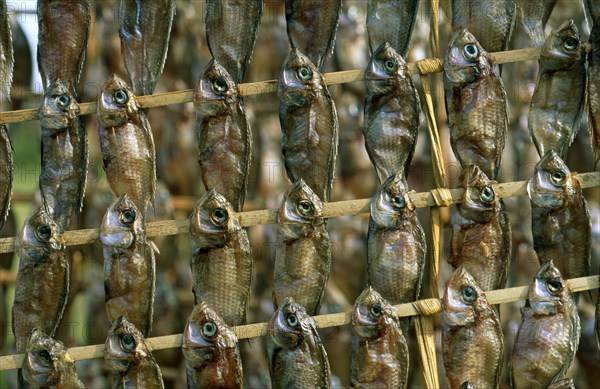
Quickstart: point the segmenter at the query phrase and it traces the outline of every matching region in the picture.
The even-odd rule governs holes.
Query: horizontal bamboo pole
[[[189,89],[144,96],[138,96],[137,100],[142,108],[149,108],[193,102],[194,89]],[[497,64],[539,59],[540,49],[534,48],[523,49],[492,53],[493,61]],[[353,70],[325,73],[324,77],[328,85],[335,85],[364,80],[364,69]],[[275,92],[277,88],[277,80],[264,81],[240,84],[238,88],[241,96],[249,96]],[[38,109],[25,109],[20,110],[0,112],[0,123],[9,123],[20,122],[38,119]],[[428,66],[423,66],[424,74],[441,72],[443,68],[442,63],[438,58],[430,58],[419,61]],[[80,103],[80,115],[88,115],[96,112],[96,102]],[[409,67],[412,73],[419,73],[417,63],[410,63]]]
[[[327,203],[324,204],[324,217],[328,218],[369,213],[369,206],[370,198]],[[151,222],[147,224],[146,232],[148,237],[173,235],[189,232],[189,219],[170,220]],[[233,216],[238,218],[243,227],[277,223],[277,209],[269,209],[237,213]],[[67,231],[63,235],[67,246],[72,246],[93,243],[99,239],[99,229],[87,229]],[[519,182],[502,183],[494,185],[496,195],[501,198],[525,195],[527,181],[517,181]],[[409,195],[416,207],[421,208],[437,206],[433,192],[440,190],[434,189],[429,192],[413,193]],[[575,176],[580,183],[582,188],[600,187],[600,172],[580,173]],[[14,252],[15,237],[0,239],[0,253]],[[464,190],[460,189],[448,189],[453,204],[461,201]]]
[[[502,304],[527,299],[529,286],[522,286],[498,290],[485,292],[489,304]],[[420,314],[417,305],[424,305],[429,307],[430,313],[441,313],[441,300],[432,298],[418,301],[414,303],[399,304],[395,306],[400,317],[416,316]],[[350,324],[351,311],[315,316],[314,318],[319,328],[327,328]],[[104,357],[104,345],[92,345],[70,348],[68,352],[74,361]],[[256,323],[231,328],[240,340],[259,337],[267,335],[267,323]],[[163,336],[146,339],[154,351],[158,350],[182,347],[182,333],[173,335]],[[578,292],[600,288],[600,276],[597,275],[566,280],[572,291]],[[0,371],[15,369],[20,367],[24,358],[23,354],[0,356]]]

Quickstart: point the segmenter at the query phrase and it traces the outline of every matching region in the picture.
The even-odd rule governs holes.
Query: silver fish
[[[600,17],[600,3],[596,0],[584,0],[584,7],[585,15],[588,25],[591,29],[597,22]]]
[[[367,22],[366,20],[369,49],[371,53],[387,41],[403,58],[407,54],[418,9],[419,0],[369,0],[367,4]]]
[[[9,14],[7,8],[7,2],[3,0],[0,3],[0,101],[10,101],[10,90],[13,79],[14,59],[14,54],[11,29],[10,26]]]
[[[558,0],[520,0],[519,6],[520,10],[520,19],[524,28],[536,47],[541,47],[545,40],[545,35],[544,30],[547,22]]]
[[[13,174],[13,162],[12,147],[7,129],[4,124],[0,124],[0,228],[1,230],[9,214],[12,192]]]

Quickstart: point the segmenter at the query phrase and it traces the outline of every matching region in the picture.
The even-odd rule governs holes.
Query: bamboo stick
[[[522,286],[485,292],[488,302],[493,305],[525,300],[530,286]],[[395,306],[400,317],[415,316],[420,315],[417,306],[427,306],[430,313],[441,313],[441,303],[440,299],[430,298],[413,303],[401,304]],[[104,344],[69,348],[68,352],[74,361],[104,357]],[[318,328],[327,328],[350,324],[350,311],[316,316],[315,318]],[[267,335],[267,323],[256,323],[231,328],[239,339],[255,338]],[[182,347],[182,334],[174,334],[146,339],[153,350],[157,350]],[[600,275],[571,279],[566,281],[573,293],[600,288]],[[19,354],[0,356],[0,371],[16,369],[21,366],[24,355]]]

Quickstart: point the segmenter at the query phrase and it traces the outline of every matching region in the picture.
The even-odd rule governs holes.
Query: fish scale
[[[600,171],[600,22],[594,24],[590,36],[591,49],[588,55],[587,80],[588,116],[589,129],[591,137],[591,143],[594,154],[595,162],[595,169]]]
[[[418,0],[369,0],[367,4],[367,22],[366,20],[369,49],[372,54],[381,45],[387,42],[404,58],[407,54],[417,14],[419,2]]]

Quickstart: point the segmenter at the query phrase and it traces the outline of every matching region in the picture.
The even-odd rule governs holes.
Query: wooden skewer
[[[501,304],[527,299],[529,285],[485,292],[489,304]],[[427,306],[430,314],[441,312],[441,299],[425,299],[413,303],[401,304],[395,306],[400,317],[416,316],[421,314],[416,306]],[[104,344],[69,348],[68,353],[74,361],[86,359],[102,358],[104,354]],[[315,316],[318,328],[329,328],[349,324],[351,311]],[[239,339],[255,338],[267,335],[267,323],[256,323],[231,328]],[[174,334],[146,339],[153,350],[157,350],[182,347],[182,334]],[[600,276],[591,276],[567,280],[570,289],[575,292],[600,288]],[[0,356],[0,371],[15,369],[20,367],[24,358],[23,354]]]

